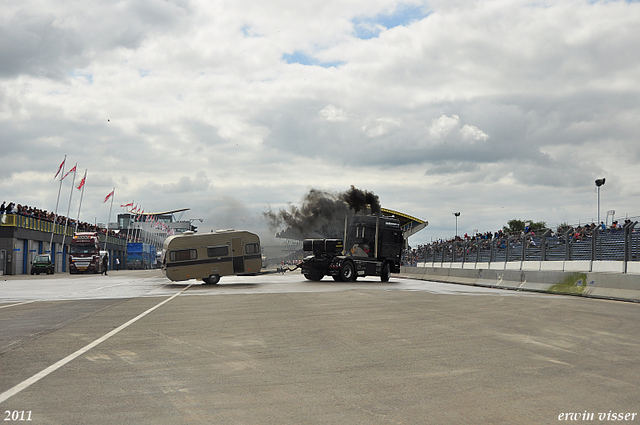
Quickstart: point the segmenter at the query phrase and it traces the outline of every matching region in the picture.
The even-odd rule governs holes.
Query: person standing
[[[108,263],[108,254],[106,254],[103,256],[102,263],[102,274],[107,275]]]

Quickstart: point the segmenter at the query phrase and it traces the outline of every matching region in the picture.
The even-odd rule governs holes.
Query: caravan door
[[[232,250],[233,272],[235,274],[244,273],[245,269],[244,268],[244,260],[242,242],[242,237],[235,237],[231,239]]]

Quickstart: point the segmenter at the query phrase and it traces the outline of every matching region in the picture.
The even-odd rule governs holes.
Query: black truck
[[[302,272],[307,279],[314,281],[319,281],[325,276],[330,276],[336,281],[355,281],[357,277],[372,276],[380,276],[383,282],[389,281],[391,272],[398,273],[400,269],[401,254],[404,244],[403,233],[398,219],[394,217],[356,215],[352,219],[345,233],[346,244],[340,239],[307,239],[303,241],[303,250],[313,253],[305,257],[301,265]]]

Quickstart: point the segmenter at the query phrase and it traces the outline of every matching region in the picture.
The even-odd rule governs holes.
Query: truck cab
[[[381,216],[369,216],[355,215],[345,231],[346,243],[339,239],[308,239],[303,241],[303,249],[312,253],[305,258],[301,266],[302,272],[307,279],[317,281],[328,275],[337,281],[355,281],[358,277],[371,276],[379,276],[383,282],[388,281],[392,272],[396,273],[400,271],[401,254],[404,243],[403,235],[399,220],[393,217]]]
[[[82,232],[74,234],[70,243],[69,262],[69,270],[70,274],[83,273],[92,273],[96,274],[100,272],[100,251],[98,234],[94,232]]]

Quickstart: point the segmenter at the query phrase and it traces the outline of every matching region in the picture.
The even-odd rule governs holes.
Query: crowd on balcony
[[[107,234],[107,229],[98,226],[90,223],[80,221],[61,215],[56,215],[55,213],[29,206],[8,202],[4,201],[0,206],[0,214],[13,214],[45,221],[62,225],[66,223],[69,228],[75,228],[77,223],[77,232],[96,232],[100,234]],[[126,239],[126,234],[112,230],[108,231],[109,236],[117,238]]]

